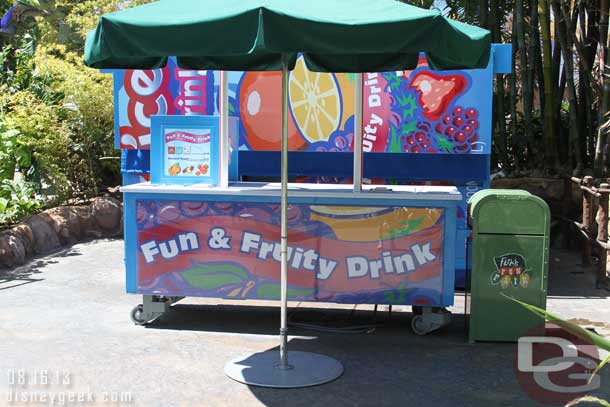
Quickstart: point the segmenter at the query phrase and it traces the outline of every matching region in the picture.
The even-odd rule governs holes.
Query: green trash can
[[[521,190],[484,190],[473,195],[469,201],[469,213],[472,230],[472,262],[469,337],[470,341],[499,341],[514,342],[530,329],[543,326],[544,320],[508,298],[504,297],[501,293],[546,310],[546,302],[549,256],[550,212],[548,205],[540,198]]]

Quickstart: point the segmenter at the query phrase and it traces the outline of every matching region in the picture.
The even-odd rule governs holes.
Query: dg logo
[[[599,375],[591,375],[600,362],[600,357],[598,349],[595,345],[586,342],[556,325],[547,323],[543,326],[536,327],[519,339],[514,358],[514,366],[518,382],[526,393],[533,399],[544,405],[552,405],[563,406],[575,399],[601,388],[601,379]]]

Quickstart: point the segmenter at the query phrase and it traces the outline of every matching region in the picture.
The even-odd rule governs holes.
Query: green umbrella
[[[178,56],[178,66],[187,68],[229,70],[282,70],[282,55],[286,56],[289,68],[294,66],[297,53],[302,52],[309,70],[336,72],[370,72],[389,71],[416,67],[419,51],[425,52],[431,66],[436,69],[481,68],[487,67],[490,51],[490,35],[489,31],[445,18],[439,11],[422,9],[392,0],[165,0],[102,16],[96,29],[88,35],[85,54],[87,65],[97,68],[125,68],[144,69],[164,66],[168,56]]]
[[[315,71],[360,73],[389,71],[416,68],[420,52],[425,52],[430,65],[436,69],[485,68],[490,58],[490,33],[486,30],[447,19],[438,11],[420,9],[394,0],[164,0],[102,16],[96,29],[88,34],[85,50],[85,63],[93,68],[150,69],[165,66],[168,56],[176,56],[178,65],[186,69],[282,71],[282,111],[281,274],[281,298],[280,359],[267,351],[228,363],[224,370],[231,377],[244,383],[270,387],[301,387],[328,382],[342,374],[343,368],[339,362],[325,356],[302,352],[292,352],[289,365],[287,350],[287,289],[288,121],[288,71],[294,67],[298,53],[302,54],[309,69]],[[362,80],[360,75],[356,83],[356,112],[354,146],[355,190],[361,183],[361,145]],[[226,92],[221,99],[221,130],[226,140]]]

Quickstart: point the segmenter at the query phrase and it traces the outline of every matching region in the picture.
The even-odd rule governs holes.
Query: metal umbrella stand
[[[288,220],[287,216],[288,204],[288,87],[289,73],[287,63],[283,57],[282,66],[282,130],[281,153],[281,279],[280,283],[281,297],[281,317],[279,354],[275,351],[268,351],[243,355],[227,363],[224,369],[227,376],[239,382],[250,385],[273,388],[298,388],[318,385],[330,382],[341,376],[344,370],[343,365],[338,361],[322,354],[298,351],[288,352],[287,299],[288,243]]]

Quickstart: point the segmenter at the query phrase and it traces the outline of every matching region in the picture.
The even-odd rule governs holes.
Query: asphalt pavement
[[[339,359],[345,366],[344,376],[329,384],[300,390],[276,390],[245,386],[226,377],[222,369],[227,361],[245,353],[277,349],[279,313],[276,303],[209,300],[188,298],[176,304],[166,315],[147,327],[133,325],[129,317],[131,309],[142,300],[139,296],[126,294],[124,289],[123,242],[119,240],[101,240],[77,245],[60,253],[37,259],[24,267],[0,273],[0,405],[70,405],[171,407],[186,406],[452,406],[536,406],[541,404],[524,391],[516,376],[514,364],[516,344],[467,343],[462,295],[456,296],[453,322],[439,332],[419,337],[410,331],[411,307],[380,308],[375,315],[372,306],[349,306],[291,303],[292,318],[307,322],[316,321],[331,326],[374,324],[376,329],[356,334],[297,331],[290,338],[289,349],[321,353]],[[548,310],[610,337],[610,292],[593,289],[594,271],[581,269],[576,254],[552,253]],[[610,400],[610,366],[601,373],[601,387],[594,394]]]

